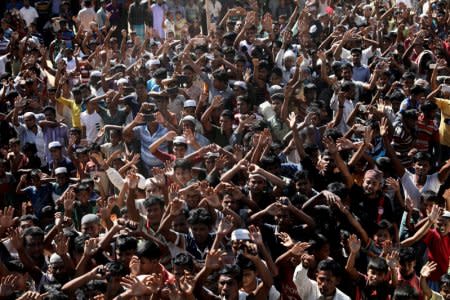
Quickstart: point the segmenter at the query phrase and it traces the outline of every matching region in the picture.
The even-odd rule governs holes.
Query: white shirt
[[[369,63],[368,62],[371,57],[375,55],[375,54],[372,50],[372,46],[362,50],[361,60],[361,64],[364,65],[369,65]],[[341,55],[341,59],[345,60],[350,62],[351,60],[351,50],[350,50],[343,48],[342,47]]]
[[[348,118],[352,112],[354,108],[354,105],[352,100],[346,99],[344,103],[343,114],[339,124],[336,125],[336,129],[343,134],[345,134],[349,129],[349,127],[346,122]],[[332,97],[330,104],[330,107],[333,111],[333,116],[338,113],[339,105],[339,101],[337,96],[333,97]]]
[[[27,9],[24,5],[19,11],[21,16],[24,20],[26,24],[27,27],[36,19],[39,17],[37,10],[32,6],[29,6]]]
[[[84,30],[87,31],[91,31],[90,24],[91,21],[96,21],[96,15],[97,17],[95,10],[91,7],[88,8],[84,7],[84,8],[80,10],[78,14],[77,19],[83,27]]]
[[[427,175],[426,181],[422,188],[420,189],[415,185],[414,180],[415,175],[406,169],[405,168],[405,172],[401,179],[402,184],[405,196],[405,198],[409,197],[413,202],[415,207],[418,208],[420,203],[421,194],[426,191],[432,191],[437,193],[441,185],[437,172],[431,175]]]
[[[97,137],[98,132],[102,126],[102,119],[99,114],[95,111],[93,112],[95,113],[90,114],[86,111],[85,111],[80,114],[80,121],[82,126],[86,127],[86,138],[89,143],[90,144],[94,142]]]
[[[0,56],[0,74],[4,74],[5,72],[5,67],[6,63],[10,61],[7,57],[8,54],[4,54],[6,55]]]
[[[316,281],[312,280],[307,277],[307,271],[309,270],[303,267],[301,262],[296,268],[293,277],[293,281],[296,286],[299,295],[302,300],[316,300],[322,296]],[[332,300],[350,300],[350,298],[340,290],[336,288],[336,292]]]

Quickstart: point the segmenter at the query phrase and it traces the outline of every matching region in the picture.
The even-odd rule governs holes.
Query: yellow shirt
[[[77,127],[81,129],[80,115],[81,113],[81,104],[79,105],[73,100],[65,98],[61,96],[62,97],[57,98],[57,101],[70,108],[72,112],[72,123],[73,127]]]

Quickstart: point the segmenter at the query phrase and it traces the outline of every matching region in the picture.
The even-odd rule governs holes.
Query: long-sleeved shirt
[[[72,123],[73,127],[76,127],[81,128],[81,123],[80,119],[81,111],[81,104],[79,105],[73,100],[65,98],[61,96],[62,97],[57,98],[57,102],[61,103],[66,106],[70,108],[72,112]]]
[[[303,267],[301,262],[296,268],[293,277],[293,281],[297,288],[298,293],[302,300],[316,300],[323,296],[322,295],[319,289],[317,282],[308,278],[307,273],[308,269]],[[333,300],[350,300],[350,297],[343,293],[343,292],[336,288],[336,291]]]

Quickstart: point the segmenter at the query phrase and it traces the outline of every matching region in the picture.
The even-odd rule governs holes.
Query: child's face
[[[415,274],[415,270],[416,262],[414,259],[413,261],[405,262],[404,264],[400,264],[400,272],[403,277],[407,277],[407,278],[414,274]]]
[[[449,300],[450,300],[450,286],[447,284],[443,284],[440,289],[440,294],[444,299]]]
[[[375,234],[374,239],[374,243],[375,241],[376,245],[381,247],[384,242],[393,240],[392,239],[391,236],[388,230],[384,229],[379,229]]]
[[[450,233],[450,220],[446,218],[439,218],[437,224],[437,228],[439,232],[442,236],[444,236]]]
[[[367,274],[368,280],[368,284],[371,286],[377,286],[384,282],[385,281],[386,273],[385,273],[381,271],[372,269],[368,269]]]

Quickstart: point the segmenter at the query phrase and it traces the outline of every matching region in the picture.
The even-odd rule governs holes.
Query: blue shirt
[[[149,167],[153,167],[162,166],[162,162],[149,152],[149,146],[158,139],[165,135],[168,131],[166,128],[158,124],[158,126],[153,136],[148,129],[147,125],[138,126],[132,129],[136,138],[140,140],[141,144],[141,157],[144,163]],[[168,152],[167,145],[163,145],[158,149],[164,152]]]
[[[155,79],[153,78],[147,81],[147,91],[149,92],[153,91],[155,92],[159,92],[161,90],[159,85],[157,84]]]
[[[48,205],[52,205],[53,206],[54,204],[51,197],[52,195],[52,185],[42,184],[40,188],[38,188],[35,186],[31,186],[27,187],[23,190],[26,194],[28,198],[30,198],[32,205],[34,214],[39,218],[41,214],[42,208]]]
[[[366,66],[360,65],[362,66],[355,66],[353,67],[353,71],[352,80],[364,82],[369,82],[370,78],[370,71],[368,67]]]

